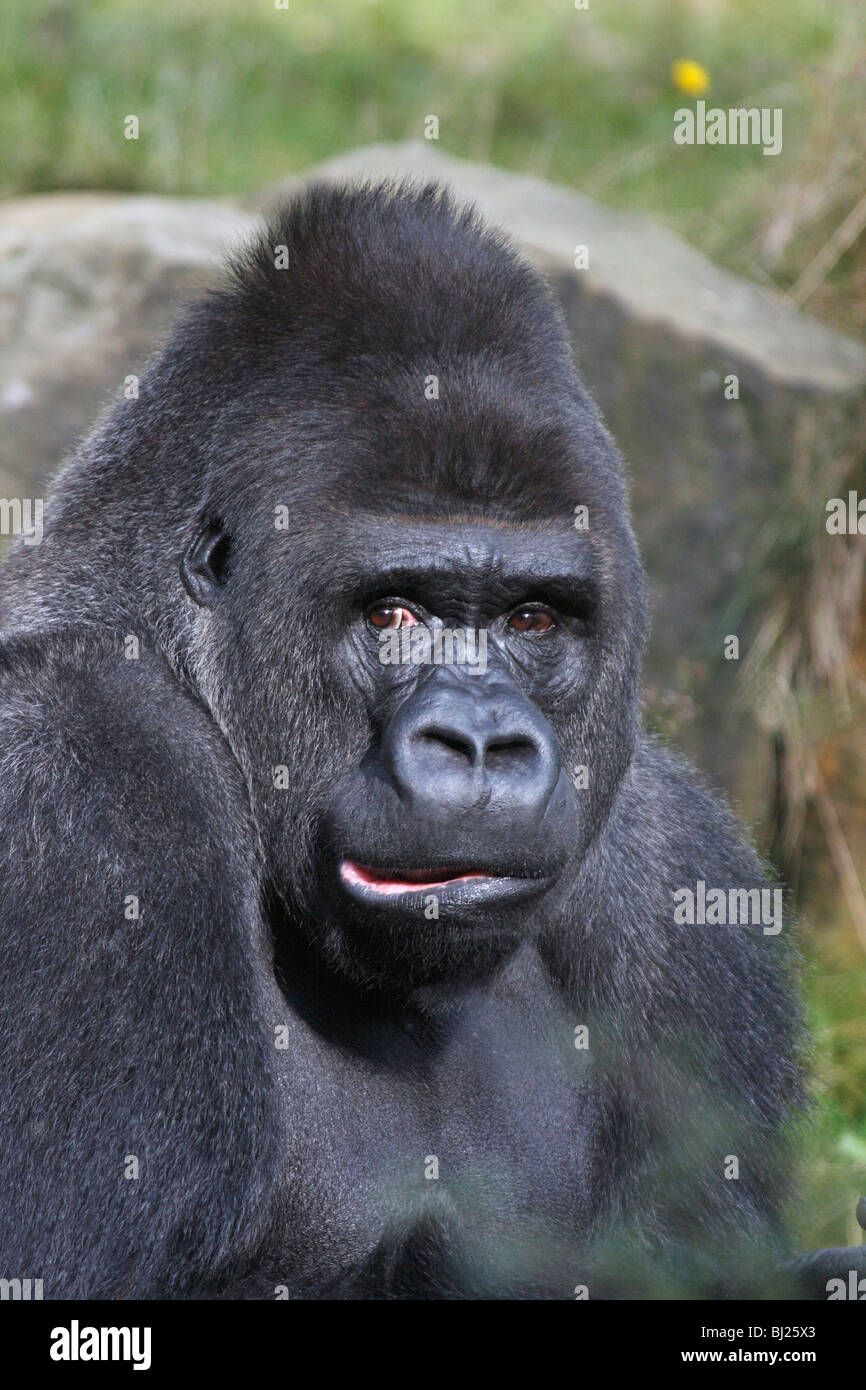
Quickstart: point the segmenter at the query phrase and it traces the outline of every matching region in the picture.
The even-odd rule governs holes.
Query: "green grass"
[[[847,926],[826,927],[809,938],[806,945],[806,991],[814,1048],[813,1068],[814,1120],[806,1145],[802,1175],[802,1188],[796,1211],[796,1221],[804,1249],[833,1244],[855,1244],[864,1238],[854,1218],[857,1199],[866,1194],[866,969],[862,951]]]
[[[87,187],[217,195],[250,192],[335,153],[370,141],[421,138],[426,114],[439,116],[441,150],[534,172],[582,188],[609,203],[660,216],[720,261],[765,281],[791,284],[849,208],[866,160],[866,136],[858,113],[866,24],[858,20],[859,0],[763,0],[611,0],[577,12],[569,0],[534,7],[521,0],[430,0],[408,5],[401,0],[291,0],[289,11],[277,11],[271,0],[242,5],[233,0],[7,0],[0,23],[0,185],[4,193]],[[671,86],[670,64],[683,55],[704,63],[713,82],[707,99],[717,104],[782,105],[785,149],[777,158],[764,158],[759,148],[680,148],[672,140],[673,111],[687,101]],[[840,293],[816,296],[817,310],[848,323],[850,296],[840,292],[858,265],[848,261],[836,270]],[[142,121],[139,141],[123,139],[123,118],[133,112]]]

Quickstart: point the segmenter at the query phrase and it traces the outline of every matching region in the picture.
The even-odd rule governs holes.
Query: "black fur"
[[[15,548],[0,584],[0,913],[3,968],[0,1121],[0,1276],[43,1278],[46,1297],[298,1296],[567,1297],[585,1283],[591,1294],[764,1292],[780,1251],[788,1126],[799,1105],[798,1024],[783,939],[751,926],[675,926],[673,892],[681,887],[752,888],[766,880],[730,815],[691,770],[640,734],[637,707],[646,600],[618,456],[573,368],[564,327],[542,280],[512,250],[434,187],[309,191],[238,261],[225,285],[189,312],[142,379],[140,399],[116,404],[58,477],[40,546]],[[468,902],[430,922],[409,902],[399,912],[348,901],[335,869],[354,849],[387,870],[448,864],[512,875],[535,895],[495,908]],[[364,615],[371,602],[400,596],[453,625],[490,630],[489,672],[382,666]],[[555,568],[561,620],[552,635],[519,636],[501,617],[513,603],[550,599],[546,577],[519,594],[508,574]],[[474,797],[465,733],[474,719],[511,732],[490,743],[484,796]],[[408,559],[436,573],[392,588]],[[577,505],[589,506],[589,532],[573,527]],[[586,765],[589,788],[575,791],[571,773]],[[725,1177],[726,1155],[738,1156],[740,1178]],[[574,1047],[577,1026],[588,1026],[589,1050]]]

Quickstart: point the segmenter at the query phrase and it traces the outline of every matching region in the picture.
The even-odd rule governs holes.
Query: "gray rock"
[[[180,306],[209,283],[226,247],[256,226],[256,217],[228,205],[202,201],[85,193],[45,195],[7,202],[0,207],[0,496],[40,494],[49,476],[128,375],[138,373]]]
[[[576,192],[535,178],[456,159],[438,152],[433,141],[368,146],[329,161],[255,200],[265,210],[291,191],[313,179],[338,181],[411,177],[446,181],[462,200],[474,202],[488,220],[500,226],[552,272],[578,278],[583,290],[611,298],[629,319],[670,327],[679,335],[711,346],[715,353],[742,354],[747,344],[751,361],[776,380],[792,387],[803,385],[832,391],[851,389],[866,383],[866,349],[789,308],[783,298],[721,270],[667,229],[647,218],[608,210]],[[574,271],[574,248],[580,244],[590,248],[590,266],[584,271]]]

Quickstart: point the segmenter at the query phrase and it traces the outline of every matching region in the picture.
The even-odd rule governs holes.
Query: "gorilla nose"
[[[418,809],[425,807],[438,818],[456,812],[489,807],[491,813],[515,821],[527,831],[533,828],[543,814],[558,779],[560,767],[553,733],[543,716],[516,692],[473,691],[453,686],[414,696],[397,714],[385,738],[386,758],[400,795]]]
[[[414,742],[426,745],[421,751],[422,757],[439,758],[440,763],[449,762],[456,758],[464,760],[472,770],[489,771],[493,766],[507,771],[512,763],[514,772],[528,772],[539,754],[536,742],[525,733],[516,729],[510,733],[499,733],[490,729],[476,728],[468,729],[435,720],[413,733]]]

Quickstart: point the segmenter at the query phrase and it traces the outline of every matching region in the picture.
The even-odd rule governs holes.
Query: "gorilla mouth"
[[[451,866],[416,869],[378,869],[349,860],[343,860],[338,868],[342,885],[349,895],[361,903],[398,907],[407,905],[407,900],[418,899],[421,895],[434,894],[444,903],[469,906],[506,898],[523,897],[537,892],[546,885],[547,880],[515,876],[489,871]]]
[[[381,871],[346,860],[340,865],[340,873],[344,884],[361,886],[373,892],[385,895],[392,895],[428,891],[472,880],[496,878],[501,876],[477,871],[470,871],[453,867],[437,869],[413,869],[401,871],[399,875],[386,871]]]

